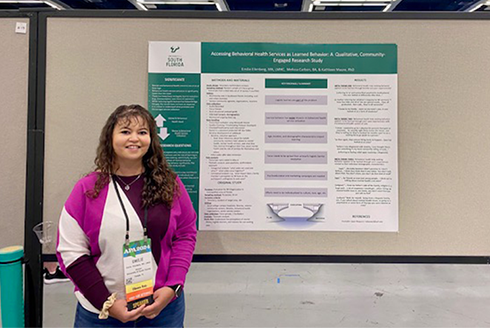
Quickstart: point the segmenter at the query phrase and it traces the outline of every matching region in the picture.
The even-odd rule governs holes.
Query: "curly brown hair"
[[[86,195],[91,198],[98,198],[100,191],[111,181],[111,175],[118,170],[112,137],[115,126],[121,122],[127,122],[133,119],[143,119],[148,125],[150,132],[151,143],[147,152],[143,157],[142,161],[144,168],[144,185],[142,193],[142,205],[146,207],[161,203],[171,207],[172,205],[174,193],[178,191],[178,184],[176,180],[176,174],[169,166],[164,156],[157,133],[157,127],[154,119],[149,111],[140,105],[135,104],[131,105],[121,105],[109,116],[101,132],[95,160],[95,171],[99,173],[93,190],[88,191]]]

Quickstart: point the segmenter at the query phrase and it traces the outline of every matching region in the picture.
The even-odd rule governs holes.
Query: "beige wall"
[[[28,56],[29,38],[28,34],[15,34],[15,28],[16,22],[29,22],[24,18],[0,18],[0,115],[1,119],[0,166],[2,173],[0,177],[0,248],[12,245],[23,245],[24,237],[25,197],[26,153],[27,129],[27,96],[28,74]]]
[[[488,39],[489,21],[464,20],[270,20],[139,19],[51,18],[48,22],[45,185],[44,220],[56,220],[73,185],[80,176],[91,169],[99,132],[108,114],[118,105],[124,103],[147,103],[148,41],[282,42],[297,43],[398,43],[399,73],[399,170],[400,228],[398,233],[292,232],[199,232],[197,254],[248,254],[433,255],[489,255],[490,207],[490,175],[487,168],[490,161],[489,130],[490,78],[486,59],[490,51]]]

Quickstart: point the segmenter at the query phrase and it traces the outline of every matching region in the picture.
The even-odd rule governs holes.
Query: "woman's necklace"
[[[128,184],[126,183],[117,175],[116,176],[119,180],[119,181],[125,185],[124,188],[127,192],[128,191],[130,190],[130,186],[133,184],[141,177],[142,173],[140,173],[133,181]]]

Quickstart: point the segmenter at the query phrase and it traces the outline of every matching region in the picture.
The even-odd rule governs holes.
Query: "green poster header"
[[[300,73],[317,74],[397,74],[397,44],[291,44],[269,43],[201,43],[201,73],[240,73],[244,74],[255,73],[263,74],[267,73],[302,74]]]

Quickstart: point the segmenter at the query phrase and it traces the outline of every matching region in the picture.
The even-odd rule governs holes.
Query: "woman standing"
[[[196,240],[196,214],[183,184],[166,162],[158,139],[155,121],[146,109],[138,105],[124,105],[118,107],[110,116],[102,130],[95,160],[95,171],[78,181],[65,204],[59,223],[57,254],[61,268],[75,285],[75,294],[79,302],[74,327],[119,327],[123,326],[160,327],[183,327],[185,307],[183,289],[186,275],[190,266]],[[153,287],[153,294],[139,301],[127,302],[136,292]],[[143,259],[133,245],[151,245],[151,256]],[[133,284],[135,278],[149,273],[154,277],[142,284]]]

